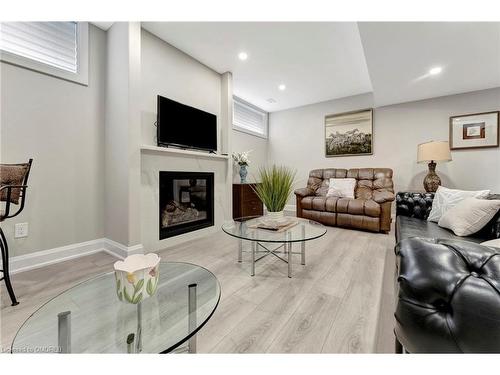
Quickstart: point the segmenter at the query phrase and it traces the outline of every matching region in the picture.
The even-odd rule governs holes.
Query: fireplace
[[[159,238],[160,240],[214,225],[214,174],[202,172],[171,172],[161,171],[159,174]]]

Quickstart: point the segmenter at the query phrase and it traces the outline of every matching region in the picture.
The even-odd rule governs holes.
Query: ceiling
[[[500,87],[500,23],[435,22],[397,23],[383,22],[375,23],[358,23],[373,91],[375,101],[378,106],[429,98],[495,87]],[[442,73],[434,76],[428,74],[430,69],[437,66],[442,67]]]
[[[143,22],[142,27],[220,73],[233,71],[234,93],[249,102],[271,112],[337,98],[370,92],[374,94],[375,106],[392,104],[495,87],[500,87],[500,23],[437,22],[432,23],[354,22],[210,22],[200,23],[178,22]],[[427,73],[435,66],[442,67],[442,73],[434,76]],[[246,61],[238,60],[238,53],[243,51],[249,55]],[[286,90],[281,91],[277,88],[281,84],[286,84]]]
[[[233,88],[236,95],[257,106],[268,111],[274,111],[356,94],[369,92],[372,90],[357,25],[356,23],[281,23],[277,22],[265,23],[261,22],[247,23],[184,23],[144,22],[142,27],[220,73],[231,71],[233,75]],[[237,58],[240,51],[245,51],[249,58],[244,62]],[[286,84],[286,90],[281,92],[278,88],[280,84]],[[272,98],[276,103],[267,102]]]

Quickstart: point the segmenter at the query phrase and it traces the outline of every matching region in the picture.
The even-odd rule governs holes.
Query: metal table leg
[[[142,350],[142,302],[137,303],[137,324],[136,345],[136,353],[140,353]]]
[[[251,276],[254,276],[255,274],[255,255],[257,248],[257,243],[256,241],[252,241],[251,258]]]
[[[188,287],[188,329],[190,334],[196,329],[197,323],[197,284],[190,284]],[[196,335],[194,335],[189,339],[188,346],[188,353],[196,353]]]
[[[301,264],[304,265],[305,265],[305,225],[302,224],[302,228],[301,229],[302,233],[301,250]]]
[[[243,262],[242,261],[243,242],[244,241],[240,238],[238,241],[239,243],[238,260],[239,263]]]
[[[58,346],[61,353],[71,353],[71,311],[66,311],[58,314]]]
[[[291,232],[288,232],[287,235],[287,239],[288,241],[286,245],[287,245],[288,249],[288,277],[291,278],[292,276],[292,247],[291,236]]]

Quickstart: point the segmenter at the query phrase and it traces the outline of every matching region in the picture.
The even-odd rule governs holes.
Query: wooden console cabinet
[[[249,216],[263,216],[263,205],[261,201],[251,187],[255,187],[256,184],[247,183],[243,184],[237,183],[239,184],[233,184],[233,219]]]

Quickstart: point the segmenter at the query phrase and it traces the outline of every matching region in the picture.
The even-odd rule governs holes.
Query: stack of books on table
[[[256,227],[260,229],[271,230],[271,231],[282,232],[287,230],[298,224],[298,222],[295,218],[291,217],[275,218],[268,218],[264,217],[259,219]]]

